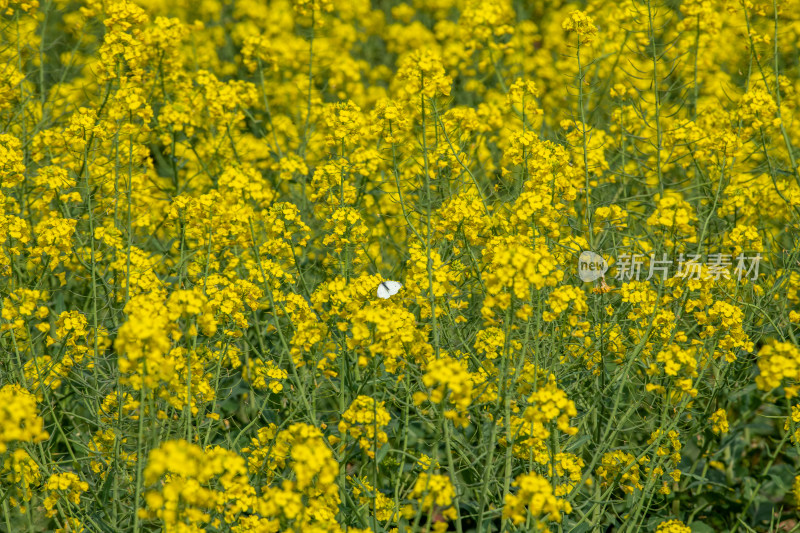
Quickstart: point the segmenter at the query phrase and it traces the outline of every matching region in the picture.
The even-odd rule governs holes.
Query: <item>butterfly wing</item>
[[[388,286],[386,286],[385,282],[381,282],[378,287],[377,292],[378,297],[385,299],[390,297],[391,295],[388,290]]]
[[[403,286],[402,284],[396,281],[388,281],[384,283],[389,286],[388,287],[390,294],[393,295],[397,293]]]
[[[396,281],[389,280],[380,283],[377,289],[377,295],[381,298],[386,299],[397,293],[402,287],[402,284]]]

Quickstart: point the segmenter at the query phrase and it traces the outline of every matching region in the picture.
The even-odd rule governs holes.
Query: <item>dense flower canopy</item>
[[[613,530],[665,532],[790,529],[800,503],[800,245],[800,122],[794,119],[800,102],[800,1],[411,0],[390,2],[310,0],[5,0],[0,5],[0,363],[0,531],[298,532]],[[392,279],[402,286],[387,298],[378,297],[377,286]]]

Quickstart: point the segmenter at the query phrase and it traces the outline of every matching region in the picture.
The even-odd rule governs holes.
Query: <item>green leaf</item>
[[[701,521],[693,521],[689,526],[693,533],[714,533],[715,531],[713,528]]]

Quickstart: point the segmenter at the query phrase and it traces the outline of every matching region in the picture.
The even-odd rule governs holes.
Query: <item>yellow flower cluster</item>
[[[573,335],[578,336],[583,336],[584,331],[588,331],[590,324],[585,321],[579,323],[581,316],[587,312],[588,308],[584,292],[577,287],[566,285],[562,285],[553,290],[548,297],[547,302],[551,310],[543,313],[542,317],[545,322],[551,322],[555,320],[567,310],[572,303],[572,309],[567,321],[572,328],[578,328]]]
[[[357,479],[350,477],[348,478],[353,484],[353,494],[358,499],[360,504],[374,506],[375,512],[375,518],[382,522],[386,522],[395,519],[396,513],[393,501],[384,494],[375,490],[373,486],[365,479],[361,478]]]
[[[704,325],[704,329],[700,334],[700,338],[707,338],[716,335],[720,338],[718,348],[728,362],[733,362],[736,358],[736,353],[739,349],[749,352],[753,350],[753,344],[743,329],[744,313],[740,307],[724,301],[716,301],[711,307],[704,312],[695,312],[694,316],[698,324]]]
[[[326,141],[329,147],[337,149],[345,143],[357,143],[359,140],[359,134],[364,125],[364,116],[358,106],[352,102],[349,101],[344,103],[330,105],[327,109],[326,123],[329,133],[327,134]]]
[[[419,507],[422,512],[430,512],[437,508],[443,517],[452,520],[456,518],[457,512],[452,506],[455,490],[449,477],[445,475],[425,473],[422,473],[417,479],[411,492],[410,497],[419,502]],[[408,516],[413,516],[414,512],[413,507],[409,506],[402,511]]]
[[[783,384],[785,396],[791,398],[797,396],[800,379],[800,348],[791,343],[773,340],[761,348],[758,353],[758,363],[759,375],[755,377],[755,382],[759,389],[765,391],[771,391]]]
[[[5,323],[0,324],[0,331],[4,332],[13,329],[15,334],[21,339],[27,338],[27,330],[25,327],[26,322],[36,319],[44,319],[49,315],[49,311],[47,307],[41,304],[47,299],[47,292],[37,290],[23,289],[19,289],[12,292],[2,300],[2,310],[0,310],[0,317]]]
[[[658,233],[664,236],[664,241],[667,247],[683,246],[687,243],[696,243],[695,226],[697,218],[694,208],[684,199],[682,194],[672,191],[662,194],[657,194],[655,198],[656,208],[647,220],[647,224],[657,229]]]
[[[692,529],[684,524],[682,521],[675,519],[671,520],[665,521],[659,524],[656,529],[656,533],[691,533]]]
[[[571,12],[567,18],[562,22],[562,28],[568,32],[575,32],[578,36],[581,44],[589,44],[596,38],[598,31],[594,23],[592,18],[583,11],[576,10]]]
[[[39,415],[34,395],[19,385],[8,384],[0,388],[0,454],[5,453],[13,443],[33,443],[40,442],[48,438],[49,434],[43,428],[44,421]]]
[[[441,238],[459,243],[455,246],[478,246],[485,242],[491,221],[487,216],[483,202],[479,194],[471,188],[461,193],[448,199],[437,214],[435,227]]]
[[[577,416],[577,410],[573,401],[569,399],[564,391],[559,388],[555,382],[551,380],[545,386],[534,392],[527,399],[528,404],[523,413],[523,418],[529,422],[545,425],[554,422],[560,431],[568,435],[576,435],[579,428],[570,427],[570,418]]]
[[[260,359],[250,359],[248,362],[248,367],[242,378],[249,382],[254,389],[268,389],[274,393],[280,393],[284,387],[284,382],[288,377],[288,373],[284,370],[276,367],[275,363],[271,361],[264,362]]]
[[[792,492],[794,497],[795,503],[800,502],[800,476],[795,476],[792,486]]]
[[[25,502],[30,502],[41,482],[41,473],[38,465],[30,455],[23,448],[17,448],[5,456],[0,473],[0,482],[10,490],[9,501],[12,507],[19,507],[21,512],[26,512]]]
[[[338,427],[340,434],[348,433],[351,437],[358,440],[361,447],[370,458],[375,458],[375,451],[388,441],[388,437],[384,429],[389,423],[391,419],[389,414],[385,407],[383,402],[377,402],[369,396],[360,395],[355,399],[344,413]]]
[[[534,81],[519,79],[510,86],[506,98],[507,105],[517,108],[522,114],[521,117],[523,124],[526,120],[530,120],[535,116],[544,113],[538,106],[539,91]]]
[[[351,335],[348,339],[348,346],[358,354],[358,364],[364,368],[372,361],[382,361],[386,371],[394,374],[405,365],[405,358],[408,354],[418,361],[424,361],[430,356],[431,348],[417,329],[415,317],[405,309],[394,307],[390,303],[376,302],[365,306],[350,317]]]
[[[487,359],[492,360],[501,356],[505,348],[506,340],[505,334],[501,328],[492,326],[479,331],[476,335],[474,346],[477,352]]]
[[[745,123],[746,127],[745,136],[756,135],[763,135],[765,129],[769,129],[774,128],[780,125],[780,120],[777,115],[778,109],[774,99],[770,93],[763,87],[754,87],[742,96],[739,102],[737,113],[739,118]]]
[[[653,376],[661,375],[666,376],[682,393],[694,397],[699,393],[693,385],[693,378],[698,377],[698,362],[695,348],[685,349],[673,343],[656,354],[655,363],[651,363],[647,373]],[[662,394],[666,392],[665,386],[651,383],[646,386],[647,391],[657,391]]]
[[[665,432],[660,428],[653,432],[647,442],[651,444],[659,440],[660,442],[656,449],[656,458],[668,457],[668,463],[674,468],[669,472],[670,480],[663,480],[660,490],[662,494],[667,495],[671,493],[670,482],[678,482],[681,477],[681,472],[678,468],[681,458],[680,450],[682,449],[682,445],[679,432],[675,430],[669,431],[664,439]],[[653,467],[645,467],[645,473],[649,476],[653,476],[656,480],[660,477],[664,475],[664,470],[661,465]],[[649,462],[647,458],[644,462]]]
[[[72,472],[64,472],[51,475],[46,482],[45,487],[49,494],[44,501],[47,516],[54,516],[56,513],[55,507],[59,500],[70,502],[75,505],[80,505],[80,498],[81,494],[87,491],[89,487],[88,483],[80,479],[79,476]]]
[[[125,448],[128,441],[126,438],[118,438],[112,429],[96,431],[89,446],[92,458],[90,465],[92,472],[99,474],[105,480],[116,459],[129,467],[136,465],[136,453],[127,451]],[[133,481],[132,476],[128,476],[128,481]]]
[[[518,458],[528,460],[532,458],[540,464],[549,464],[551,459],[549,452],[546,445],[546,440],[550,437],[551,433],[548,428],[540,423],[531,422],[521,417],[512,415],[509,422],[509,426],[510,432],[513,438],[510,442],[512,454]],[[499,444],[504,447],[509,447],[509,439],[505,436],[501,436],[498,440]],[[499,419],[498,424],[504,423],[504,419]]]
[[[281,523],[284,530],[299,532],[336,527],[336,510],[340,502],[339,488],[336,483],[339,467],[319,428],[296,422],[280,432],[273,423],[260,429],[257,438],[251,439],[251,445],[241,450],[249,456],[247,462],[250,473],[262,473],[271,484],[263,488],[261,495],[253,504],[260,516],[273,527]],[[283,477],[286,467],[290,467],[294,480]],[[279,484],[274,482],[282,477],[283,481]]]
[[[619,450],[605,453],[601,459],[601,463],[596,470],[597,474],[602,480],[602,484],[605,488],[615,481],[618,485],[625,493],[632,494],[636,488],[642,490],[640,466],[632,454]]]
[[[646,325],[655,311],[658,300],[658,295],[649,283],[642,281],[631,281],[621,286],[620,291],[622,301],[631,304],[631,310],[628,314],[629,320],[636,320],[642,326]]]
[[[518,489],[517,493],[506,496],[503,509],[503,518],[509,518],[516,524],[524,523],[529,513],[539,524],[539,520],[561,522],[563,513],[572,513],[572,507],[567,501],[557,498],[553,491],[552,485],[546,478],[534,473],[519,475],[511,484]],[[539,525],[536,529],[544,529]]]
[[[564,272],[558,268],[557,260],[546,250],[540,249],[535,250],[525,245],[506,243],[495,243],[500,248],[495,248],[490,244],[485,248],[490,269],[484,280],[487,293],[482,310],[484,320],[492,317],[496,309],[505,311],[511,306],[512,297],[525,301],[529,300],[533,289],[540,290],[547,286],[552,288],[563,278]]]
[[[436,96],[448,96],[451,90],[452,80],[445,72],[441,57],[430,49],[424,48],[409,54],[400,62],[396,77],[398,81],[405,82],[402,90],[406,98],[423,97],[430,99]]]
[[[553,462],[555,466],[555,472],[558,477],[560,482],[555,489],[555,496],[563,496],[567,495],[577,487],[582,477],[582,469],[585,465],[584,460],[571,453],[561,453],[556,454]],[[538,455],[536,461],[548,465],[548,474],[552,476],[552,468],[549,454]]]
[[[469,423],[468,409],[473,401],[475,383],[473,375],[469,372],[466,361],[443,353],[440,358],[430,362],[422,379],[423,383],[430,392],[417,391],[414,395],[414,401],[418,406],[426,400],[442,406],[445,418],[453,421],[456,426],[466,427]]]
[[[730,428],[729,423],[727,417],[727,413],[725,409],[719,409],[710,415],[710,419],[712,426],[712,431],[716,434],[724,434],[729,432]]]
[[[230,523],[237,512],[247,510],[252,504],[255,493],[248,480],[246,464],[243,458],[234,453],[219,447],[205,450],[196,445],[183,441],[164,441],[159,447],[151,452],[144,473],[144,481],[149,488],[145,495],[146,508],[139,515],[148,519],[160,519],[166,531],[181,531],[193,527],[198,529],[219,521],[212,517],[218,509],[225,509],[225,521]]]

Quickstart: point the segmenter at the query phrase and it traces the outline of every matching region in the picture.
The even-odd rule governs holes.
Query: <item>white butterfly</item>
[[[377,294],[379,298],[387,299],[397,293],[403,286],[402,284],[396,281],[385,281],[380,283],[377,289]]]

